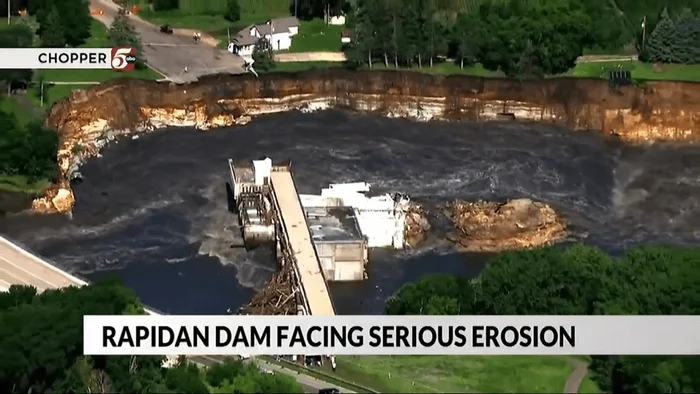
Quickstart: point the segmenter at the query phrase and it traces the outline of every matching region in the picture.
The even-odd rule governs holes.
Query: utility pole
[[[294,16],[298,18],[298,0],[295,0]],[[9,3],[9,0],[8,1]]]
[[[7,0],[7,17],[8,27],[11,23],[11,1],[9,0]]]
[[[642,50],[643,52],[645,48],[646,30],[646,14],[643,19],[642,26],[643,32],[642,30],[643,35],[642,40]]]

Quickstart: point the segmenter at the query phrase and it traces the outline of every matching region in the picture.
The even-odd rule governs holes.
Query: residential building
[[[337,16],[332,16],[328,19],[328,23],[331,25],[345,25],[346,21],[346,19],[345,15],[342,14]]]
[[[299,20],[295,17],[286,17],[282,18],[271,19],[262,24],[254,24],[247,26],[238,32],[232,41],[229,45],[229,52],[243,56],[251,56],[253,52],[255,45],[260,38],[266,38],[270,43],[274,51],[283,50],[288,50],[291,46],[292,38],[299,33]]]
[[[341,33],[341,43],[346,44],[351,42],[352,40],[352,31],[349,29],[348,28],[344,28]]]

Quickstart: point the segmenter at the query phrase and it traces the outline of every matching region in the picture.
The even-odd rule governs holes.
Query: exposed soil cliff
[[[506,250],[517,250],[550,244],[564,238],[567,234],[565,223],[549,205],[527,199],[516,199],[501,203],[480,201],[474,202],[455,201],[443,207],[446,215],[453,223],[455,230],[453,234],[448,234],[447,239],[457,244],[460,250],[474,252],[494,252]]]
[[[194,84],[182,85],[135,80],[117,80],[74,92],[70,98],[57,102],[48,113],[47,123],[60,131],[59,163],[62,175],[59,186],[66,191],[59,194],[63,199],[39,199],[34,202],[35,210],[44,212],[67,211],[72,205],[69,181],[76,173],[81,160],[96,154],[107,141],[122,133],[131,133],[169,126],[193,126],[201,129],[247,122],[253,115],[297,109],[337,106],[421,119],[462,119],[479,120],[500,119],[504,113],[512,114],[515,118],[564,124],[573,128],[596,130],[614,134],[627,141],[664,140],[694,140],[700,136],[700,84],[673,82],[649,82],[643,87],[631,85],[612,91],[604,80],[550,79],[538,81],[518,81],[457,76],[434,76],[409,72],[352,71],[336,69],[293,74],[265,74],[258,79],[251,75],[232,76],[222,75],[205,78]]]

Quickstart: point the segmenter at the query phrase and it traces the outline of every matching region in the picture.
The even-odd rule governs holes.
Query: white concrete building
[[[247,26],[238,32],[229,45],[229,52],[243,56],[251,56],[253,52],[255,45],[260,38],[266,38],[270,43],[275,51],[282,50],[286,50],[291,47],[292,37],[298,34],[300,24],[297,18],[293,17],[287,17],[283,18],[271,19],[262,24],[255,24]]]
[[[370,189],[370,185],[363,182],[332,185],[321,190],[321,195],[299,195],[302,204],[308,212],[317,207],[348,207],[354,209],[354,217],[357,222],[361,233],[366,239],[369,247],[392,247],[396,249],[402,249],[405,245],[404,236],[406,212],[409,207],[410,198],[402,195],[392,196],[388,194],[370,197],[366,196]]]

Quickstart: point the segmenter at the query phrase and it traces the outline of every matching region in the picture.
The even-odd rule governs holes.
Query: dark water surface
[[[628,245],[646,242],[698,243],[700,219],[697,196],[700,192],[700,146],[658,145],[634,148],[603,141],[593,132],[575,132],[554,126],[516,123],[422,123],[335,111],[310,114],[289,113],[264,116],[243,127],[202,132],[176,128],[122,141],[106,148],[102,158],[89,161],[82,169],[85,181],[75,186],[76,204],[73,220],[58,216],[15,216],[0,219],[0,232],[24,244],[68,270],[95,279],[118,274],[148,304],[172,314],[217,314],[246,303],[255,289],[264,285],[276,268],[271,250],[260,249],[250,253],[232,247],[237,219],[226,210],[227,158],[256,158],[266,155],[278,160],[291,159],[300,193],[316,193],[331,182],[365,181],[382,190],[406,192],[429,207],[450,199],[495,199],[528,197],[550,203],[563,214],[578,234],[588,234],[588,242],[615,253]],[[483,266],[485,256],[458,256],[437,236],[424,246],[409,252],[375,251],[371,253],[368,282],[330,285],[339,313],[379,313],[384,300],[400,286],[430,271],[476,275]]]

